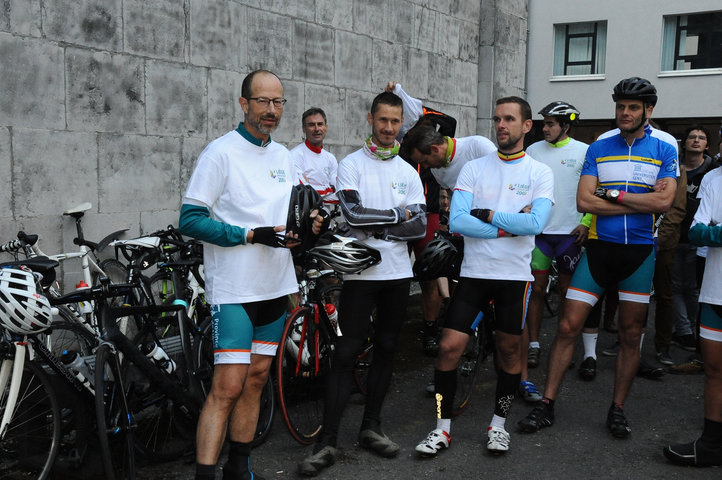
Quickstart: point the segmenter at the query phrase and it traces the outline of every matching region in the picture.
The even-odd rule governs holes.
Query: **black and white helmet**
[[[563,101],[553,101],[537,113],[543,116],[549,116],[557,118],[560,124],[567,124],[576,123],[578,120],[580,115],[580,111],[570,104]]]
[[[632,77],[622,80],[614,87],[612,97],[615,102],[624,99],[639,100],[647,104],[655,106],[657,102],[657,91],[650,81],[639,77]]]
[[[460,258],[458,250],[452,243],[450,239],[441,236],[430,241],[426,246],[414,263],[413,268],[414,277],[419,281],[427,281],[442,277],[452,276],[453,268]]]
[[[47,298],[37,286],[36,279],[32,272],[14,268],[0,269],[0,323],[11,332],[22,334],[34,334],[45,330],[50,327],[52,319],[52,310]]]
[[[307,252],[308,254],[326,263],[335,271],[346,274],[356,274],[368,268],[381,262],[381,255],[379,251],[369,246],[354,238],[343,237],[329,232],[320,237],[316,246]]]

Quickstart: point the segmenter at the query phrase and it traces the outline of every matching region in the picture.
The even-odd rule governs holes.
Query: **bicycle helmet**
[[[413,267],[413,273],[417,280],[422,281],[432,280],[441,277],[449,276],[453,270],[454,265],[457,258],[458,250],[448,238],[441,236],[429,242],[420,255],[415,261]]]
[[[12,332],[20,334],[33,334],[48,329],[52,320],[52,311],[47,297],[40,293],[36,283],[36,279],[32,272],[14,268],[0,269],[0,322],[6,328]]]
[[[313,223],[310,217],[312,210],[320,208],[323,202],[317,191],[311,185],[297,184],[292,189],[289,205],[286,228],[287,232],[297,233],[301,239],[304,239],[311,230]]]
[[[563,101],[553,101],[537,113],[543,116],[549,116],[557,118],[560,124],[568,124],[575,123],[578,121],[580,114],[579,110],[572,105]]]
[[[612,97],[615,102],[622,99],[626,99],[639,100],[647,104],[654,106],[656,105],[658,97],[656,88],[646,79],[638,77],[630,77],[632,78],[623,79],[614,87]]]
[[[329,232],[321,237],[315,247],[308,251],[308,254],[326,263],[334,270],[341,273],[350,274],[356,274],[368,268],[381,262],[381,255],[379,251],[353,238],[345,237],[335,234]]]

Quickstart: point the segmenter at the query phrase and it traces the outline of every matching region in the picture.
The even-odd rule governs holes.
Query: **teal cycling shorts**
[[[713,305],[705,303],[700,303],[700,337],[715,342],[722,342],[722,305]]]
[[[252,354],[274,356],[285,324],[287,300],[286,296],[275,299],[241,304],[233,304],[211,305],[213,342],[214,348],[214,364],[250,364]]]

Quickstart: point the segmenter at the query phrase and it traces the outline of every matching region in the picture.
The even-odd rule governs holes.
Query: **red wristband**
[[[622,190],[620,190],[619,194],[616,199],[616,202],[620,204],[622,203],[622,200],[626,192]]]
[[[499,238],[507,236],[507,231],[506,233],[503,229],[499,228],[498,231],[498,237],[496,238]]]

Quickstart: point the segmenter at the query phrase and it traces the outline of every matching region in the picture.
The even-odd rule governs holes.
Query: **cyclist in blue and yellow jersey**
[[[499,368],[496,387],[494,412],[487,430],[487,449],[494,454],[509,451],[510,436],[505,427],[505,422],[520,383],[521,369],[520,347],[532,277],[530,265],[535,235],[541,233],[547,222],[554,199],[552,170],[524,153],[524,137],[532,127],[531,108],[526,101],[518,97],[505,97],[497,100],[493,119],[496,133],[498,151],[466,163],[459,173],[451,203],[450,230],[464,235],[464,257],[461,267],[459,284],[453,293],[442,334],[441,345],[435,368],[436,427],[414,449],[421,455],[434,455],[440,450],[449,446],[451,419],[457,382],[457,368],[468,341],[472,326],[480,310],[493,300],[496,319],[495,343]]]
[[[588,149],[577,191],[577,210],[594,214],[586,250],[573,276],[566,298],[566,303],[551,350],[546,385],[542,402],[525,418],[518,422],[522,431],[533,432],[554,423],[553,405],[558,395],[564,373],[570,365],[575,342],[589,313],[605,289],[618,285],[619,295],[619,327],[620,351],[617,358],[613,400],[608,412],[606,424],[613,437],[626,438],[631,430],[624,414],[624,405],[640,361],[640,340],[647,311],[654,268],[654,233],[657,215],[668,210],[675,195],[677,171],[677,152],[670,144],[646,134],[645,124],[657,101],[656,88],[644,79],[633,77],[621,81],[614,87],[615,117],[620,134],[593,143]]]
[[[250,471],[249,456],[258,416],[261,391],[266,382],[286,318],[287,295],[298,290],[290,249],[298,243],[285,231],[292,190],[298,179],[288,150],[272,140],[270,135],[279,124],[285,103],[283,86],[276,75],[266,70],[257,70],[247,75],[242,84],[240,103],[246,117],[238,127],[210,143],[200,155],[184,196],[179,225],[184,234],[204,241],[204,260],[206,284],[206,297],[211,305],[214,349],[214,367],[212,387],[201,412],[197,427],[196,480],[213,480],[216,466],[227,432],[230,440],[228,459],[223,469],[223,479],[262,479]],[[320,233],[321,217],[317,216],[313,224],[313,233]]]

